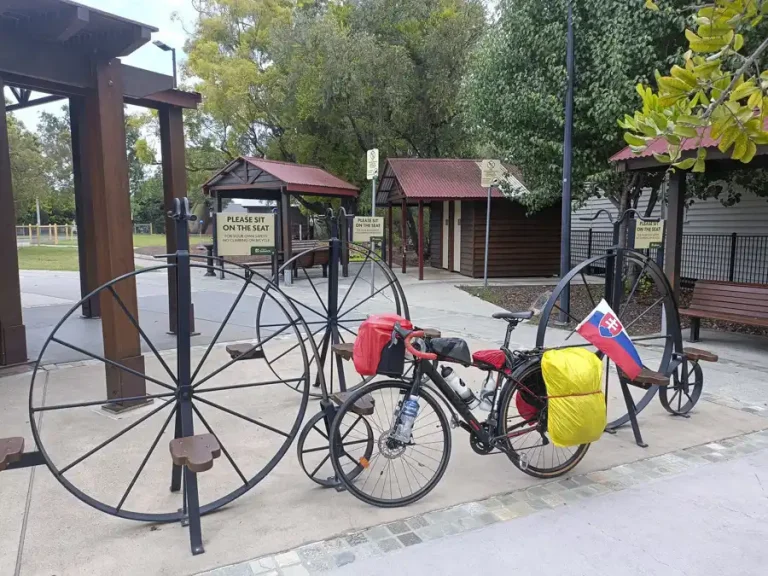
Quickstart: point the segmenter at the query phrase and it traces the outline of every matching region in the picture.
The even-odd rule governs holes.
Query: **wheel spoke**
[[[266,339],[259,341],[250,348],[241,354],[241,356],[246,356],[252,352],[259,348],[295,324],[287,324],[287,325],[266,338]],[[239,357],[234,359],[233,359],[214,371],[192,386],[192,389],[195,389],[208,380],[214,377],[238,361]]]
[[[203,403],[218,409],[235,417],[241,418],[246,421],[280,435],[289,439],[290,435],[280,430],[251,418],[225,407],[213,402],[196,396],[196,400]]]
[[[248,485],[248,481],[235,462],[218,435],[214,433],[211,427],[196,406],[192,402],[192,408],[208,432],[216,439],[222,451],[236,472],[243,482],[244,485]]]
[[[586,290],[589,296],[591,302],[593,306],[593,308],[597,306],[597,304],[592,294],[585,276],[583,270],[580,273],[583,282]]]
[[[204,364],[213,348],[217,342],[223,330],[227,324],[236,307],[240,301],[250,283],[250,280],[246,280],[231,306],[206,350],[202,358],[198,364],[191,378],[191,382],[194,382],[200,370]]]
[[[378,294],[387,288],[393,285],[395,281],[390,281],[389,283],[383,286],[372,294],[367,297],[345,312],[337,317],[337,321],[342,319],[345,316],[354,310],[367,301],[373,298]]]
[[[306,270],[306,268],[302,267],[302,271],[303,271],[312,288],[323,308],[327,318],[328,310],[313,282]]]
[[[356,337],[357,335],[357,333],[348,328],[342,324],[337,324],[337,326],[345,330],[346,331],[350,334]]]
[[[630,323],[624,326],[625,330],[626,331],[639,320],[648,312],[665,299],[665,296],[663,296],[657,300],[652,304],[644,311]]]
[[[63,476],[64,474],[75,466],[91,456],[139,425],[166,407],[173,401],[169,400],[145,415],[122,430],[75,460],[60,470],[58,474]]]
[[[578,325],[581,321],[577,319],[568,312],[567,312],[561,308],[558,304],[554,303],[553,302],[553,307],[557,309],[565,314],[570,318]]]
[[[78,403],[57,405],[36,407],[32,407],[31,410],[33,413],[40,412],[96,406],[104,405],[114,403],[121,403],[136,402],[145,400],[165,398],[175,396],[175,392],[172,392],[159,394],[138,396],[125,398],[110,399]]]
[[[177,405],[172,410],[163,425],[160,431],[154,440],[148,452],[142,461],[140,465],[115,509],[119,511],[129,495],[132,489],[146,465],[148,461],[165,431],[171,419],[175,414],[177,410]]]
[[[320,462],[316,467],[309,475],[312,479],[315,476],[320,469],[330,458],[330,450],[329,452]]]
[[[108,289],[135,328],[137,329],[147,345],[171,378],[176,385],[179,385],[176,377],[143,330],[140,326],[138,322],[115,290],[113,285],[109,285]]]
[[[640,273],[636,278],[627,300],[624,306],[620,310],[619,315],[619,319],[622,319],[624,315],[624,312],[628,310],[632,299],[634,295],[642,277],[646,270],[648,265],[648,261],[646,261]]]
[[[325,324],[319,328],[305,337],[301,338],[299,342],[298,342],[290,348],[280,354],[271,361],[271,364],[273,364],[277,361],[291,352],[297,348],[302,344],[308,341],[309,338],[313,338],[322,331],[327,329],[327,324]],[[314,352],[313,357],[310,362],[314,359]]]
[[[368,252],[365,259],[358,270],[343,299],[341,303],[337,308],[337,313],[342,309],[344,304],[351,293],[352,292],[352,288],[355,284],[370,257],[370,252]]]
[[[62,341],[55,337],[51,337],[50,340],[75,351],[115,367],[128,373],[156,384],[166,389],[174,391],[175,388],[161,381],[123,365],[108,358],[96,355],[69,343]]]
[[[247,388],[266,386],[294,382],[300,382],[306,379],[302,376],[301,378],[297,378],[282,380],[276,380],[272,381],[251,383],[232,385],[207,388],[196,389],[195,393],[197,394],[228,390],[233,390]]]
[[[304,308],[316,315],[319,316],[327,321],[327,313],[325,314],[314,309],[302,302],[284,293],[280,294],[287,299],[295,304]]]

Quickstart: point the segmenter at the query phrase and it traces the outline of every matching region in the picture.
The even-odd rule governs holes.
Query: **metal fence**
[[[59,245],[77,245],[77,226],[73,225],[20,225],[15,227],[18,246]],[[163,233],[163,230],[158,230],[151,224],[142,224],[136,223],[133,227],[133,233],[138,235]]]
[[[749,283],[768,284],[768,235],[741,235],[735,233],[728,235],[704,234],[683,234],[681,275],[683,283],[690,285],[697,280],[707,280]],[[571,262],[573,266],[588,258],[602,254],[612,245],[612,233],[590,230],[571,231]],[[645,251],[658,262],[661,262],[660,248]],[[594,268],[590,273],[600,276],[605,272],[600,268]]]

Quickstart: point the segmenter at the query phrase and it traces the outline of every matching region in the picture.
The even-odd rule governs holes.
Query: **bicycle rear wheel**
[[[411,443],[403,444],[389,439],[390,431],[397,421],[400,409],[411,389],[411,384],[402,381],[386,380],[372,383],[355,390],[340,407],[330,430],[331,461],[337,477],[348,491],[363,502],[380,507],[396,507],[408,505],[424,497],[438,484],[447,467],[451,450],[451,433],[448,420],[438,402],[426,388],[420,389],[420,409],[413,427]],[[374,402],[374,413],[368,417],[355,414],[352,410],[357,400],[369,394]],[[364,457],[365,424],[365,420],[373,430],[375,444],[369,458]],[[350,438],[360,437],[360,442],[352,448],[348,447]]]
[[[575,467],[587,453],[589,443],[571,447],[557,447],[547,436],[547,409],[546,390],[541,369],[541,358],[533,358],[513,371],[505,384],[499,406],[499,436],[507,436],[507,455],[516,467],[526,474],[538,478],[551,478],[563,475]]]

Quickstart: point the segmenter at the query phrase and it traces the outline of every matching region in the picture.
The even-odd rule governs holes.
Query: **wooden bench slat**
[[[699,337],[700,319],[704,318],[755,326],[768,326],[768,285],[705,281],[697,281],[694,287],[693,295],[689,307],[679,311],[681,315],[691,318],[691,330],[690,341],[696,341]]]
[[[357,400],[350,411],[360,416],[368,416],[374,414],[375,401],[369,393]],[[339,392],[332,395],[332,399],[339,405],[346,401],[351,392]]]
[[[693,348],[684,348],[683,353],[688,359],[695,362],[700,361],[712,362],[716,362],[719,360],[719,356],[709,351]]]
[[[261,359],[265,358],[264,351],[260,348],[256,348],[254,349],[252,344],[246,344],[234,344],[226,346],[226,350],[232,360],[246,360]]]
[[[696,286],[701,285],[702,288],[706,288],[723,292],[753,293],[760,294],[768,294],[768,286],[760,284],[732,283],[730,282],[702,281],[697,281]]]
[[[729,314],[754,318],[764,318],[768,319],[768,312],[764,312],[756,310],[748,306],[741,306],[731,303],[709,303],[705,305],[692,305],[689,309],[697,310],[701,312],[707,312]]]
[[[697,302],[728,302],[744,304],[748,302],[753,306],[768,308],[768,302],[766,299],[768,295],[756,294],[747,294],[731,293],[713,292],[702,290],[696,292],[691,302],[693,304]]]
[[[24,451],[24,437],[11,437],[9,438],[0,438],[0,471],[5,470],[9,464],[19,461]]]
[[[670,378],[658,372],[652,371],[647,368],[643,368],[640,374],[631,382],[638,384],[661,386],[667,386]]]
[[[744,324],[759,326],[768,326],[768,320],[763,319],[732,314],[721,313],[717,313],[706,310],[697,310],[685,309],[680,311],[681,315],[697,318],[705,318],[719,320],[729,322]]]
[[[336,344],[331,347],[332,351],[339,356],[344,360],[351,360],[353,356],[354,347],[354,343],[339,343],[341,344]]]
[[[213,434],[198,435],[175,439],[170,441],[169,447],[173,463],[179,466],[186,466],[191,471],[197,473],[207,471],[213,467],[213,460],[221,456],[221,449],[218,441]]]

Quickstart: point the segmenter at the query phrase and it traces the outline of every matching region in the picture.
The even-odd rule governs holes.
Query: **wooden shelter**
[[[664,270],[673,288],[676,298],[680,296],[683,233],[686,199],[686,171],[678,169],[669,173],[667,189],[667,216],[665,225],[664,258]],[[619,172],[634,171],[661,171],[669,169],[667,165],[659,163],[654,157],[655,153],[666,153],[667,142],[658,138],[640,154],[634,154],[628,145],[609,159]],[[707,149],[707,170],[716,170],[725,172],[736,169],[768,168],[768,146],[759,146],[752,162],[745,164],[731,159],[717,148],[719,141],[712,138],[709,134],[709,128],[705,128],[701,138],[701,146]],[[682,142],[682,158],[695,158],[699,143],[699,138],[688,138]],[[764,125],[764,130],[768,130],[768,120]]]
[[[70,110],[81,288],[84,296],[103,283],[134,270],[134,264],[127,156],[125,149],[124,103],[157,109],[160,120],[165,205],[170,208],[174,198],[187,196],[182,110],[197,107],[201,95],[174,89],[173,77],[123,65],[118,57],[128,55],[149,41],[155,28],[65,0],[1,0],[0,5],[0,94],[7,85],[17,102],[6,106],[5,98],[0,98],[0,279],[0,366],[27,361],[25,333],[22,316],[15,231],[15,217],[6,113],[49,101],[68,100]],[[93,299],[82,306],[85,318],[101,317],[105,358],[143,374],[144,370],[139,334],[114,298]],[[145,381],[134,374],[107,365],[108,398],[140,396],[145,393]],[[129,312],[138,318],[138,306],[134,279],[119,283],[117,291]],[[170,253],[176,249],[172,225],[167,225],[167,248]],[[175,326],[175,303],[170,295],[170,326]],[[174,295],[175,276],[169,273],[169,294]],[[39,92],[47,95],[32,97]]]
[[[429,206],[430,266],[460,273],[473,278],[483,278],[487,200],[487,189],[481,187],[480,161],[468,159],[420,159],[390,158],[386,162],[377,191],[377,205],[388,209],[389,264],[392,265],[393,208],[398,205],[404,215],[407,206],[418,206],[418,227],[419,280],[423,279],[425,234],[424,207]],[[560,243],[560,204],[529,215],[520,203],[505,197],[497,188],[492,193],[489,244],[488,277],[550,276],[558,274]],[[507,166],[515,187],[522,194],[526,193],[520,172],[513,166]],[[406,272],[405,252],[407,233],[406,219],[401,217],[401,236],[403,240],[402,271]]]
[[[203,186],[204,193],[215,199],[217,213],[222,211],[222,199],[257,199],[275,202],[278,212],[281,234],[279,251],[290,256],[293,252],[292,248],[291,195],[301,195],[352,199],[356,199],[360,190],[353,185],[315,166],[251,157],[239,157],[231,162],[207,181]]]

